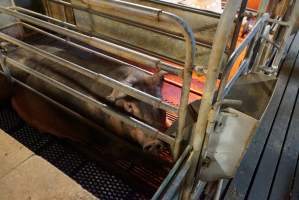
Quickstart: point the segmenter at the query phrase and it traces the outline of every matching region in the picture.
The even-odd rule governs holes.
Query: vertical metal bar
[[[175,175],[178,171],[182,164],[183,163],[190,152],[191,150],[191,146],[187,146],[184,151],[176,162],[167,176],[163,181],[159,188],[156,192],[152,198],[152,200],[156,200],[160,199],[162,194],[169,184]]]
[[[221,195],[221,190],[223,183],[223,179],[220,179],[218,182],[217,186],[217,190],[213,199],[214,200],[219,200]]]
[[[263,31],[261,41],[259,52],[257,52],[258,54],[256,59],[252,68],[252,71],[257,71],[261,63],[261,61],[265,58],[263,58],[265,55],[265,51],[266,45],[267,43],[266,38],[268,38],[270,30],[270,25],[267,25]]]
[[[257,18],[259,19],[266,11],[267,6],[269,2],[269,0],[262,0],[259,6],[259,8]]]
[[[228,40],[230,31],[231,31],[233,24],[232,22],[239,7],[241,2],[238,0],[230,0],[227,4],[222,14],[217,28],[209,61],[208,66],[208,70],[202,99],[198,114],[198,118],[194,129],[192,134],[192,138],[191,142],[193,145],[194,151],[194,155],[189,173],[186,182],[186,187],[183,196],[184,199],[189,199],[193,188],[193,183],[197,173],[196,171],[197,167],[200,162],[202,149],[206,135],[206,131],[208,123],[208,119],[212,106],[213,102],[214,94],[216,90],[216,82],[218,77],[222,62],[227,40]]]
[[[181,32],[183,33],[186,43],[185,64],[183,74],[183,82],[179,111],[178,128],[177,133],[175,138],[175,142],[173,148],[173,154],[174,160],[177,160],[181,152],[181,145],[184,135],[184,129],[186,121],[186,119],[188,104],[190,89],[192,78],[192,73],[194,61],[195,53],[195,40],[192,29],[184,23],[182,19],[172,14],[168,13],[167,14],[161,15],[160,18],[167,17],[169,21],[173,21],[182,29]]]
[[[229,57],[232,54],[235,49],[237,44],[238,38],[240,31],[246,8],[248,0],[242,0],[241,6],[239,11],[238,16],[235,27],[231,44],[229,51]]]
[[[299,17],[299,0],[296,0],[293,9],[292,13],[288,21],[289,25],[285,33],[281,43],[281,47],[278,51],[278,52],[275,57],[273,62],[272,67],[274,70],[278,70],[279,65],[284,53],[287,39],[288,39],[292,32],[294,26],[298,17]]]

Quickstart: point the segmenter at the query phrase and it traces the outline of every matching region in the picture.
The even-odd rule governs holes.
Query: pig
[[[117,109],[130,115],[162,131],[166,130],[166,113],[162,110],[127,95],[121,91],[116,90],[99,83],[92,79],[64,67],[57,63],[22,49],[18,48],[8,53],[8,56],[23,64],[56,80],[88,96],[116,107]],[[21,80],[27,85],[44,94],[54,100],[68,107],[83,116],[92,120],[119,135],[132,139],[142,147],[144,151],[153,154],[160,152],[163,147],[163,143],[157,139],[146,135],[141,130],[123,123],[123,122],[96,109],[86,102],[74,98],[33,76],[11,67],[13,76]],[[37,47],[42,49],[80,65],[87,69],[106,75],[128,85],[152,95],[161,98],[161,86],[165,72],[158,72],[151,76],[143,71],[135,69],[132,67],[112,62],[71,47],[67,47],[57,42],[51,45],[38,44]],[[42,132],[50,133],[60,137],[68,138],[74,140],[81,140],[82,138],[74,133],[71,122],[63,118],[63,114],[57,112],[49,107],[32,93],[21,87],[15,87],[12,98],[12,106],[21,117],[25,121]]]

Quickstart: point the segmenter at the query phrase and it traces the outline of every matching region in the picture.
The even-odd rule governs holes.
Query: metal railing
[[[130,86],[121,84],[121,83],[102,74],[96,73],[83,67],[57,56],[47,52],[2,33],[0,33],[0,38],[6,41],[52,61],[56,62],[87,77],[91,78],[100,83],[121,91],[132,97],[161,109],[178,114],[179,120],[178,130],[175,138],[166,135],[155,128],[131,117],[126,117],[121,113],[117,112],[108,106],[97,101],[67,87],[35,72],[29,68],[8,58],[6,62],[13,66],[24,70],[28,73],[41,79],[57,87],[71,95],[81,99],[86,97],[86,100],[108,114],[113,116],[132,126],[142,129],[145,133],[155,137],[169,144],[173,149],[174,158],[177,159],[181,151],[180,146],[183,136],[183,132],[187,110],[195,50],[195,40],[191,28],[179,17],[170,13],[161,10],[120,1],[103,1],[102,2],[108,10],[118,5],[119,9],[126,13],[133,13],[137,12],[140,18],[149,18],[157,22],[165,22],[175,25],[181,32],[185,39],[186,50],[185,55],[185,64],[183,69],[176,67],[164,62],[157,58],[118,45],[107,41],[78,32],[74,26],[61,21],[23,8],[15,7],[7,8],[0,5],[0,12],[10,15],[22,20],[21,24],[30,29],[34,30],[78,48],[90,52],[94,54],[120,63],[127,64],[126,60],[160,70],[163,70],[173,74],[182,76],[183,80],[183,84],[181,98],[179,107],[174,106],[158,98],[136,89]],[[106,52],[116,55],[125,60],[122,60],[105,55],[89,48],[47,32],[43,30],[49,30],[72,39],[79,41]],[[53,21],[55,24],[45,21],[39,18]]]

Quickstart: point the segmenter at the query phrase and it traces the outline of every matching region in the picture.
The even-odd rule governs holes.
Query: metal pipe
[[[284,53],[287,39],[288,39],[292,32],[297,19],[298,19],[299,15],[299,0],[296,0],[293,8],[292,13],[288,21],[289,25],[287,28],[287,29],[281,42],[281,49],[278,50],[278,52],[275,57],[273,61],[272,68],[276,70],[278,70],[279,65]]]
[[[29,29],[40,33],[45,35],[62,42],[73,47],[80,49],[96,56],[106,59],[110,61],[118,63],[122,65],[126,65],[136,69],[137,70],[144,72],[144,73],[152,75],[153,74],[145,70],[135,66],[131,64],[120,60],[110,56],[104,54],[91,49],[73,42],[69,39],[62,38],[58,36],[47,32],[23,22],[20,23],[25,27]]]
[[[0,31],[2,31],[11,27],[19,24],[19,22],[12,22],[14,23],[7,24],[3,26],[0,27]]]
[[[133,18],[136,19],[141,18],[144,20],[155,21],[159,21],[159,16],[162,11],[161,9],[158,9],[141,5],[136,4],[119,0],[80,0],[84,5],[90,9],[96,10],[106,14],[113,15],[124,19],[128,19],[129,20]],[[134,13],[134,15],[131,14]]]
[[[101,39],[85,35],[81,33],[71,30],[65,28],[36,18],[4,7],[0,5],[0,12],[16,17],[30,23],[61,34],[85,43],[96,48],[98,48],[110,53],[114,54],[118,56],[149,67],[160,69],[166,71],[179,75],[181,74],[181,69],[175,68],[161,61],[161,60],[151,56],[123,47]]]
[[[195,39],[191,28],[179,17],[170,13],[162,11],[163,10],[143,6],[122,1],[116,0],[82,0],[80,1],[88,5],[89,10],[92,10],[114,16],[120,17],[125,19],[132,20],[131,16],[134,14],[135,18],[146,17],[151,20],[159,22],[167,22],[171,24],[175,24],[179,28],[183,35],[186,41],[186,47],[185,64],[183,76],[183,85],[180,103],[179,114],[178,130],[176,136],[176,140],[175,144],[173,148],[173,154],[174,160],[178,159],[181,152],[181,145],[184,135],[183,133],[184,129],[186,116],[187,112],[188,100],[190,91],[190,87],[192,79],[192,73],[193,65],[195,54]],[[113,12],[114,9],[119,12]],[[161,69],[163,69],[161,65]]]
[[[257,72],[259,70],[262,59],[263,61],[263,56],[265,56],[265,50],[270,31],[270,25],[266,25],[262,31],[263,32],[261,37],[260,40],[260,47],[257,53],[258,54],[253,65],[252,70],[253,72]]]
[[[269,22],[277,24],[281,26],[287,26],[291,25],[287,22],[275,19],[269,18],[268,20]]]
[[[183,76],[183,85],[181,98],[179,112],[179,122],[175,146],[173,151],[174,159],[177,159],[180,153],[180,148],[183,137],[183,132],[185,124],[185,120],[187,111],[188,101],[192,76],[193,63],[195,55],[195,39],[191,28],[179,17],[175,15],[163,11],[121,1],[105,1],[105,9],[109,8],[113,10],[114,2],[121,3],[120,9],[124,9],[124,12],[133,12],[137,8],[144,11],[138,11],[139,14],[143,12],[148,13],[142,15],[149,15],[152,19],[155,15],[157,21],[168,22],[177,26],[181,31],[185,39],[186,43],[186,51],[185,66]],[[14,16],[19,17],[30,22],[43,27],[57,32],[62,34],[71,35],[70,37],[72,37],[78,40],[85,42],[90,45],[104,50],[108,52],[112,52],[116,54],[139,63],[141,63],[147,66],[154,67],[167,71],[176,71],[179,69],[175,69],[170,66],[165,64],[158,59],[149,56],[108,42],[97,38],[85,36],[85,35],[66,29],[60,27],[34,18],[29,16],[24,15],[20,13],[14,12],[0,7],[0,11],[5,12]],[[96,3],[93,1],[87,1],[89,2]]]
[[[225,95],[223,93],[226,86],[227,81],[232,68],[233,67],[235,62],[239,56],[248,44],[254,39],[257,34],[261,29],[264,25],[267,20],[269,19],[269,15],[268,14],[264,14],[258,21],[254,26],[252,30],[243,41],[239,46],[231,55],[224,70],[221,82],[219,88],[218,92],[217,101],[218,102],[222,101]],[[235,74],[233,78],[236,79],[241,74]]]
[[[230,90],[241,74],[247,69],[249,62],[246,58],[245,60],[243,60],[240,66],[237,71],[233,77],[227,84],[222,84],[225,85],[225,89],[224,87],[222,94],[217,97],[219,97],[219,101],[216,102],[220,102],[223,101],[224,97],[228,94]]]
[[[262,0],[259,6],[257,17],[259,19],[266,11],[266,10],[269,0]]]
[[[120,82],[102,74],[94,72],[74,63],[68,61],[62,58],[47,52],[43,50],[15,39],[14,38],[0,32],[0,38],[15,45],[25,49],[30,52],[32,52],[36,54],[46,58],[54,62],[61,64],[66,67],[81,74],[93,79],[98,82],[107,86],[121,91],[141,101],[145,102],[158,108],[177,113],[178,109],[174,106],[165,102],[158,98],[148,94],[144,92],[127,85],[125,85]]]
[[[179,172],[175,177],[171,185],[171,186],[165,194],[164,194],[162,199],[165,200],[173,200],[173,198],[179,189],[182,185],[182,184],[186,178],[186,176],[190,168],[192,163],[192,159],[194,155],[193,156],[193,152],[191,152],[187,160],[181,168]]]
[[[154,137],[171,145],[174,143],[174,138],[164,134],[155,128],[140,121],[132,117],[129,117],[120,112],[115,110],[111,107],[96,100],[91,97],[84,94],[75,90],[74,89],[59,82],[51,78],[47,77],[47,76],[28,67],[20,63],[19,63],[8,57],[6,57],[6,62],[12,66],[24,71],[37,78],[44,81],[62,91],[74,97],[83,101],[86,101],[105,113],[120,120],[129,125],[135,128],[138,128],[144,131],[144,133],[150,136]]]
[[[223,179],[221,179],[218,181],[217,188],[214,198],[212,199],[214,200],[219,200],[221,196],[221,190],[223,183]]]
[[[119,22],[126,24],[131,25],[148,30],[171,37],[182,40],[184,39],[176,34],[175,34],[170,31],[168,32],[163,31],[165,30],[157,30],[157,28],[155,27],[150,27],[141,22],[134,21],[120,18],[119,17],[111,16],[111,13],[107,14],[104,14],[98,11],[88,8],[83,7],[61,0],[49,0],[49,1],[68,7],[78,10],[83,11],[99,16],[103,17]],[[197,44],[204,47],[211,48],[211,44],[206,42],[207,41],[198,41],[201,39],[197,38],[196,44]],[[84,30],[79,30],[82,32],[84,32]],[[193,32],[196,32],[196,30],[193,30]],[[157,3],[161,3],[159,2],[154,2]]]
[[[48,20],[52,21],[64,27],[72,29],[77,29],[76,25],[68,23],[69,22],[65,22],[51,17],[35,12],[31,11],[32,10],[25,9],[21,7],[14,7],[14,9],[16,9],[18,11],[24,12],[25,14],[29,14],[35,16]]]
[[[192,72],[194,63],[195,53],[195,39],[191,28],[180,18],[172,14],[164,12],[161,13],[159,19],[162,20],[170,21],[172,22],[182,29],[181,32],[183,33],[186,43],[185,63],[183,75],[183,81],[181,97],[180,102],[179,112],[178,127],[176,136],[175,140],[175,144],[173,148],[173,154],[174,160],[178,159],[179,156],[181,152],[181,145],[184,135],[184,130],[186,122],[186,119],[188,104],[190,90],[192,78]]]
[[[184,198],[189,200],[193,187],[193,182],[196,177],[197,173],[197,166],[201,166],[200,165],[202,159],[201,156],[202,150],[206,136],[206,132],[208,125],[208,120],[210,112],[212,108],[213,101],[216,88],[216,84],[219,74],[227,41],[229,37],[229,34],[232,28],[233,24],[232,22],[239,7],[241,2],[238,0],[229,0],[222,14],[217,28],[209,61],[208,66],[208,70],[204,90],[203,96],[201,100],[201,104],[198,113],[198,117],[197,121],[193,130],[191,142],[193,144],[194,152],[194,156],[192,160],[192,165],[188,174],[188,177],[186,181],[186,187],[184,193]]]
[[[229,49],[229,53],[228,55],[230,56],[232,54],[236,47],[239,35],[241,29],[242,23],[244,17],[244,13],[245,13],[248,0],[242,0],[242,1],[238,15],[238,16],[235,28],[232,39],[231,45]]]
[[[187,111],[188,101],[190,91],[190,87],[192,79],[192,75],[193,63],[195,55],[195,39],[192,30],[184,21],[184,20],[177,16],[159,9],[152,8],[117,0],[81,0],[81,2],[87,4],[89,9],[106,14],[115,16],[129,20],[133,20],[142,17],[147,17],[144,19],[160,22],[167,22],[171,24],[175,24],[180,30],[184,37],[186,41],[186,47],[185,64],[183,76],[183,85],[180,103],[179,114],[178,130],[176,136],[176,140],[175,144],[173,148],[173,154],[174,160],[178,159],[181,152],[181,145],[184,135],[183,133],[184,129]],[[134,15],[134,19],[130,17]],[[118,12],[113,12],[114,9]]]
[[[165,189],[166,189],[170,182],[178,171],[182,164],[185,159],[192,149],[190,145],[188,145],[183,152],[170,171],[165,179],[164,179],[159,188],[151,199],[154,200],[162,199],[161,198],[161,196]]]

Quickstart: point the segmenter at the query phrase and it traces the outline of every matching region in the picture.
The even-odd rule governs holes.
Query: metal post
[[[196,171],[198,164],[200,165],[201,156],[202,148],[204,143],[208,121],[209,116],[212,106],[213,102],[214,94],[216,90],[216,83],[220,70],[227,41],[229,37],[229,34],[233,26],[232,22],[234,19],[241,2],[238,0],[229,0],[222,14],[217,28],[209,61],[208,66],[208,70],[202,99],[198,114],[198,118],[194,129],[192,134],[192,138],[191,143],[193,144],[194,154],[192,161],[191,167],[186,181],[186,187],[183,196],[184,199],[189,199],[193,188],[194,183],[194,179],[197,173]]]
[[[229,50],[229,54],[228,55],[230,56],[232,54],[236,47],[240,31],[246,8],[248,0],[242,0],[241,6],[239,11],[238,16],[236,23],[235,29],[233,35],[231,45]]]
[[[274,70],[278,70],[279,65],[284,53],[287,39],[288,39],[292,32],[294,26],[298,17],[299,17],[299,0],[296,0],[293,8],[292,13],[288,21],[289,26],[288,26],[283,38],[281,42],[281,47],[278,51],[278,52],[275,57],[273,62],[272,67]]]
[[[159,188],[156,192],[152,198],[152,200],[158,200],[160,199],[162,194],[163,194],[164,190],[166,190],[168,186],[172,180],[175,175],[178,171],[183,163],[186,159],[190,152],[192,150],[190,146],[187,146],[184,151],[176,162],[174,166],[173,166],[171,170],[165,179],[164,179]]]

